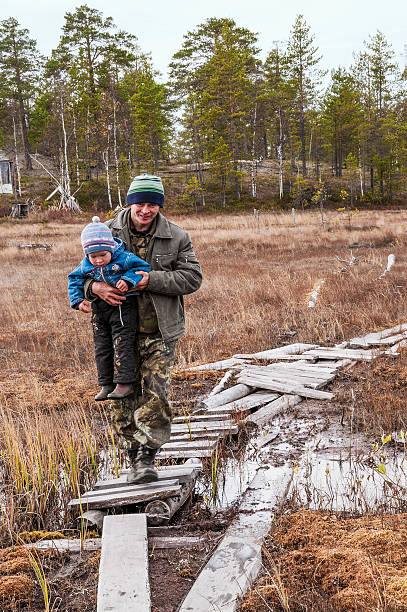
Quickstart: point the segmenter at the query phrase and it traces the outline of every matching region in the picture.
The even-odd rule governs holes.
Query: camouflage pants
[[[134,395],[122,400],[115,400],[111,402],[111,415],[114,428],[119,437],[120,447],[127,449],[135,449],[141,444],[157,449],[170,439],[171,419],[171,409],[168,399],[172,371],[175,359],[175,350],[177,342],[164,342],[159,332],[154,334],[139,334],[136,340],[135,362],[136,378]]]

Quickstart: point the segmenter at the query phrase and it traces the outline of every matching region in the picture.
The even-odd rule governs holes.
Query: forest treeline
[[[139,48],[135,34],[118,30],[112,19],[85,4],[66,14],[58,46],[46,57],[41,56],[28,30],[11,17],[0,22],[0,147],[24,155],[26,169],[30,169],[37,152],[52,158],[59,169],[61,182],[69,193],[101,180],[105,183],[107,207],[122,204],[131,175],[144,171],[159,172],[164,163],[188,163],[190,170],[183,184],[184,205],[205,205],[211,197],[213,205],[224,206],[227,201],[238,202],[243,196],[258,197],[258,161],[272,159],[277,169],[274,179],[278,185],[276,199],[302,204],[313,180],[315,201],[326,196],[325,178],[347,176],[340,197],[389,202],[402,197],[407,173],[407,114],[406,75],[400,72],[391,45],[379,31],[369,37],[361,51],[355,53],[353,66],[333,68],[329,77],[320,68],[321,57],[310,28],[302,14],[297,17],[285,43],[276,43],[262,63],[256,34],[229,19],[210,18],[185,35],[183,44],[170,61],[168,83],[163,83],[154,68],[152,58]],[[251,181],[242,181],[242,167]]]

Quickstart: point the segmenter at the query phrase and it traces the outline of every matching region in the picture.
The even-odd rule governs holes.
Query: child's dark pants
[[[98,375],[98,382],[100,386],[115,384],[131,384],[136,380],[135,365],[135,342],[137,334],[138,319],[137,302],[135,296],[127,299],[119,306],[112,306],[99,299],[92,303],[92,325],[93,329],[95,353]]]

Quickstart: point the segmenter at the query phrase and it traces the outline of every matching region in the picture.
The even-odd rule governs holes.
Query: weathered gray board
[[[237,426],[227,422],[214,420],[207,422],[195,422],[183,424],[173,424],[171,427],[171,436],[186,433],[207,432],[208,434],[216,432],[223,433],[237,433]]]
[[[26,548],[34,548],[38,550],[42,550],[53,549],[62,552],[68,551],[72,553],[79,553],[82,551],[95,551],[100,550],[102,546],[102,542],[101,538],[90,538],[86,539],[82,542],[79,538],[75,539],[43,540],[23,545]],[[149,548],[163,549],[182,548],[192,548],[207,541],[204,536],[165,536],[163,537],[148,537],[148,544]]]
[[[353,338],[350,341],[350,347],[364,347],[373,345],[379,343],[384,339],[387,339],[394,334],[403,335],[400,333],[407,331],[407,324],[405,323],[381,331],[367,334],[366,336]]]
[[[313,348],[317,348],[318,345],[313,344],[297,343],[292,344],[283,346],[259,352],[252,354],[237,354],[232,357],[239,359],[274,359],[276,355],[301,354],[303,351],[308,350]]]
[[[299,395],[284,395],[263,407],[254,413],[245,418],[245,423],[252,423],[260,427],[271,422],[273,418],[285,410],[297,404],[303,400]]]
[[[157,456],[158,459],[167,459],[172,458],[172,459],[195,458],[209,457],[213,454],[214,450],[204,449],[196,449],[192,450],[161,450]]]
[[[217,444],[217,440],[206,440],[198,439],[200,440],[185,441],[177,442],[176,440],[168,442],[160,448],[165,452],[175,450],[211,450],[216,448]]]
[[[189,464],[169,466],[163,466],[158,469],[158,482],[165,480],[177,479],[181,484],[195,479],[202,469],[202,463],[196,464]],[[127,484],[126,480],[129,470],[127,469],[122,471],[121,477],[107,480],[101,480],[96,483],[94,487],[95,490],[102,489],[108,489],[118,487],[122,487]]]
[[[172,480],[161,483],[150,483],[156,486],[138,485],[130,487],[125,487],[125,490],[115,488],[111,490],[105,489],[87,492],[79,499],[74,499],[69,502],[68,507],[80,507],[83,511],[93,509],[104,508],[134,504],[155,499],[164,499],[168,497],[176,495],[180,490],[180,484],[173,484],[179,481]]]
[[[306,386],[314,389],[318,389],[324,386],[335,377],[332,375],[328,376],[324,375],[319,376],[312,374],[297,372],[294,373],[290,372],[285,372],[267,367],[255,367],[251,366],[250,368],[244,370],[244,375],[248,374],[256,377],[256,375],[269,377],[271,379],[285,383],[292,383],[296,385]]]
[[[217,406],[216,408],[208,408],[208,414],[215,410],[219,411],[221,410],[225,412],[230,414],[234,412],[245,411],[255,408],[263,404],[269,403],[278,397],[278,395],[269,391],[257,391],[245,397],[240,399],[221,406]]]
[[[172,420],[173,424],[198,422],[202,422],[210,420],[214,420],[227,422],[230,421],[230,415],[224,414],[211,413],[211,414],[192,415],[188,415],[176,417]]]
[[[191,442],[197,440],[211,440],[215,439],[218,440],[219,438],[229,434],[229,432],[217,432],[199,431],[194,432],[177,434],[177,433],[171,435],[170,442],[178,442],[182,441],[183,443],[187,442]],[[236,431],[237,433],[237,426]]]
[[[261,548],[263,539],[270,527],[274,509],[279,500],[285,497],[292,477],[292,470],[289,465],[279,467],[272,467],[266,470],[260,469],[250,484],[241,504],[239,514],[228,529],[224,537],[211,558],[200,574],[180,607],[178,612],[234,612],[238,605],[237,599],[243,595],[257,575],[261,567]]]
[[[211,396],[204,400],[203,403],[208,409],[212,409],[213,412],[216,407],[222,406],[229,403],[242,398],[253,392],[252,391],[254,390],[246,385],[241,384],[237,384],[213,396]]]
[[[106,516],[104,520],[97,600],[97,612],[150,612],[151,606],[150,591],[148,573],[147,520],[146,514],[125,514],[127,515]]]
[[[272,375],[262,375],[247,373],[244,371],[239,376],[239,381],[254,387],[259,387],[282,393],[295,394],[305,397],[316,399],[322,399],[327,400],[331,399],[335,396],[331,393],[330,393],[306,387],[292,383],[284,383],[273,380]]]

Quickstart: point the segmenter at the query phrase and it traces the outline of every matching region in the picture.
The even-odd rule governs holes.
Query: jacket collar
[[[170,225],[167,219],[158,211],[157,218],[157,223],[156,230],[154,236],[159,238],[170,239],[173,237]],[[130,207],[128,207],[123,210],[119,212],[117,216],[114,219],[111,227],[118,230],[123,230],[124,228],[128,229],[128,217],[130,214]]]

